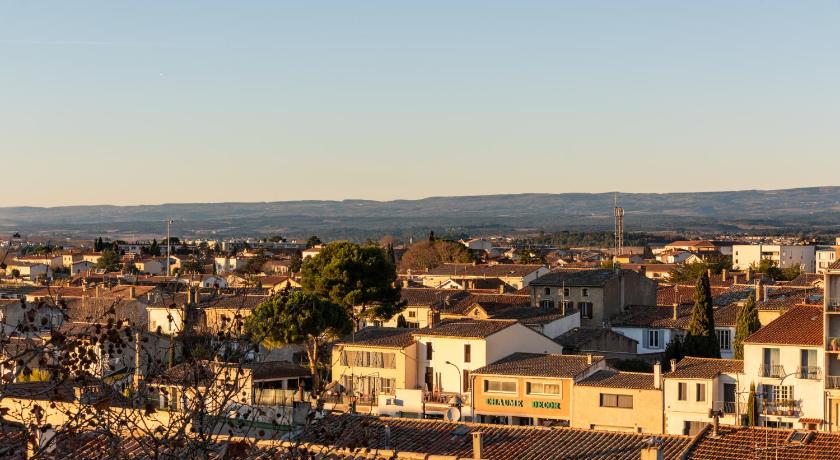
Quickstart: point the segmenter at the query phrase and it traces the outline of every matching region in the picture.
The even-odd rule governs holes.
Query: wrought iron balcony
[[[840,376],[827,376],[826,381],[826,387],[829,389],[840,389]]]
[[[783,366],[778,364],[763,364],[759,366],[759,375],[762,377],[766,377],[779,378],[785,374]]]
[[[800,366],[797,370],[796,377],[800,379],[817,380],[821,379],[822,375],[822,371],[821,367],[817,366]]]

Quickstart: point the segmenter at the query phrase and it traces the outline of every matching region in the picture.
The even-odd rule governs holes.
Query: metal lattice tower
[[[615,256],[619,256],[623,254],[624,229],[624,225],[623,221],[624,217],[624,210],[622,207],[618,207],[617,202],[617,194],[615,200],[614,214],[615,220]]]

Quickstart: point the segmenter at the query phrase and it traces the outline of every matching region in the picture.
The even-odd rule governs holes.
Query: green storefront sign
[[[524,403],[522,400],[514,399],[509,399],[487,398],[486,401],[487,405],[492,406],[515,407],[524,407]],[[531,406],[536,409],[551,409],[558,410],[562,407],[559,402],[543,401],[532,401]]]

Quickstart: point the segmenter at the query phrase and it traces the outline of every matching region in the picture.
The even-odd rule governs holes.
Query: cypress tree
[[[720,349],[714,325],[714,311],[708,274],[704,273],[697,281],[695,293],[695,302],[692,312],[692,316],[683,346],[685,356],[720,358]]]
[[[747,406],[746,410],[747,422],[747,426],[756,426],[757,421],[756,412],[756,401],[755,384],[751,382],[748,398]]]
[[[401,314],[398,316],[397,323],[397,327],[400,328],[406,328],[408,327],[408,323],[405,317]]]
[[[746,301],[744,306],[740,308],[737,315],[736,330],[734,346],[734,355],[735,359],[743,359],[743,343],[745,339],[760,329],[761,325],[759,320],[758,309],[752,294]]]

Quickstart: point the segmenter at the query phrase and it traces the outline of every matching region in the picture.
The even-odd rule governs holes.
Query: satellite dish
[[[450,407],[447,411],[445,415],[445,419],[448,421],[459,421],[461,416],[461,412],[458,408],[454,407]]]

